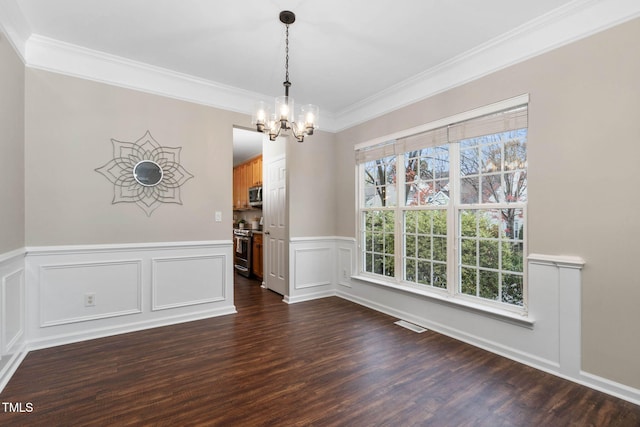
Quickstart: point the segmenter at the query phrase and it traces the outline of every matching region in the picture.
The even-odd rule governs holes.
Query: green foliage
[[[364,228],[365,252],[365,271],[390,277],[394,277],[395,273],[394,246],[395,231],[394,214],[393,210],[375,210],[363,212],[363,217],[362,221]]]
[[[405,212],[405,245],[406,251],[405,280],[440,288],[447,288],[447,270],[446,266],[447,256],[447,210],[421,210]]]
[[[461,275],[460,292],[488,299],[497,300],[501,297],[502,302],[518,305],[523,305],[523,269],[524,257],[522,236],[523,226],[518,231],[516,240],[512,240],[509,231],[513,226],[513,219],[517,215],[516,209],[501,209],[492,211],[470,210],[463,210],[460,217],[461,235]]]

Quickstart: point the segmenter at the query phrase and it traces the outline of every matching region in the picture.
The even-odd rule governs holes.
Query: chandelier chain
[[[289,24],[286,24],[286,33],[285,50],[286,54],[285,67],[286,72],[285,81],[289,83]]]

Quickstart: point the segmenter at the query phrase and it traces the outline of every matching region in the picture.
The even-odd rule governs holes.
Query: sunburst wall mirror
[[[139,207],[149,216],[163,203],[172,203],[182,205],[180,189],[185,182],[194,177],[180,163],[180,157],[181,147],[162,147],[152,136],[148,130],[142,137],[134,142],[128,142],[111,139],[113,147],[113,158],[103,166],[94,170],[106,177],[113,185],[114,194],[112,204],[125,203],[134,203]]]

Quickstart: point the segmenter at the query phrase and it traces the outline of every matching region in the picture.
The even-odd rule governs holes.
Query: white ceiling
[[[264,135],[255,131],[237,128],[233,128],[233,163],[234,167],[258,155],[262,154],[263,137]]]
[[[291,93],[297,104],[314,103],[321,107],[321,129],[339,130],[398,107],[540,53],[638,15],[640,8],[638,0],[375,0],[244,0],[240,1],[184,0],[0,0],[0,24],[21,53],[28,65],[138,88],[244,112],[252,110],[248,100],[258,97],[266,100],[283,93],[284,67],[284,25],[277,20],[280,10],[292,10],[298,18],[290,29],[290,67]],[[163,83],[149,88],[149,79],[135,75],[143,73],[162,73]],[[170,77],[181,82],[176,84],[165,83]],[[137,70],[122,71],[127,64]],[[100,59],[102,65],[90,64]]]

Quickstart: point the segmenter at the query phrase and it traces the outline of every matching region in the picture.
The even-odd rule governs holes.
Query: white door
[[[287,263],[288,254],[286,212],[286,158],[282,157],[268,161],[266,165],[265,195],[263,203],[264,213],[264,219],[265,271],[266,287],[284,296],[288,296]]]

